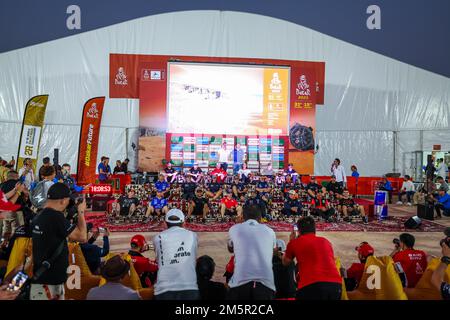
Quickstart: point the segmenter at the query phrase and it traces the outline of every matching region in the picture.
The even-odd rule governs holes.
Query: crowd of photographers
[[[31,238],[33,243],[31,256],[6,277],[4,267],[1,276],[3,285],[0,291],[0,299],[63,300],[65,296],[65,285],[69,263],[68,241],[78,242],[91,272],[103,277],[106,283],[89,291],[87,299],[115,299],[128,300],[141,298],[137,292],[123,285],[121,281],[133,266],[140,278],[142,287],[153,287],[155,300],[268,300],[272,299],[325,300],[337,300],[341,298],[343,280],[348,291],[358,287],[368,256],[376,254],[374,249],[368,242],[362,242],[356,249],[360,261],[344,272],[337,270],[333,246],[327,239],[316,235],[315,220],[310,216],[300,217],[296,222],[287,245],[275,235],[273,230],[261,222],[265,213],[257,202],[244,203],[241,210],[241,222],[230,228],[227,246],[232,257],[226,268],[225,283],[211,281],[215,271],[215,261],[209,256],[198,257],[198,241],[196,233],[182,228],[187,218],[181,210],[171,209],[163,214],[167,229],[155,236],[150,243],[141,235],[134,236],[130,242],[129,261],[118,255],[105,259],[109,252],[109,232],[85,222],[86,200],[76,195],[81,189],[70,175],[70,166],[65,164],[61,168],[51,165],[46,160],[39,171],[39,178],[35,178],[29,158],[23,164],[22,173],[9,169],[2,181],[0,199],[0,219],[3,223],[3,239],[0,259],[7,263],[17,239],[21,237]],[[414,236],[405,233],[394,241],[395,248],[391,255],[396,265],[404,287],[414,288],[427,267],[428,261],[426,253],[415,248]],[[450,298],[450,286],[444,280],[450,257],[450,235],[447,229],[445,239],[441,241],[442,253],[441,263],[435,271],[431,281],[444,300]],[[145,257],[144,253],[152,247],[155,252],[155,261]],[[99,246],[94,243],[101,233],[104,245]],[[25,273],[30,262],[33,269],[31,278]]]

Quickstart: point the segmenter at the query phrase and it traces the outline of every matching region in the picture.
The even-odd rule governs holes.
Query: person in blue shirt
[[[266,176],[260,176],[260,180],[257,182],[256,186],[256,190],[261,198],[263,200],[267,202],[269,200],[270,196],[269,192],[271,190],[266,180]]]
[[[444,187],[440,187],[438,191],[438,195],[436,199],[435,197],[436,202],[434,206],[436,211],[437,217],[440,218],[442,217],[441,212],[442,210],[442,214],[447,217],[450,217],[450,196],[446,191]]]
[[[163,193],[160,189],[159,191],[158,189],[156,197],[152,199],[149,205],[146,213],[146,217],[148,218],[152,215],[156,215],[158,217],[162,216],[160,215],[165,215],[168,211],[168,200],[163,197]]]
[[[109,165],[109,158],[103,156],[99,165],[98,164],[99,182],[102,183],[107,183],[111,175],[111,169]]]
[[[77,185],[75,180],[71,175],[71,167],[68,163],[64,163],[66,164],[63,164],[61,172],[55,177],[54,181],[55,183],[60,182],[64,183],[67,187],[68,186],[72,193],[79,193],[86,189],[90,186],[90,184],[85,186],[85,187]]]
[[[242,149],[240,143],[236,144],[232,154],[233,158],[233,174],[236,175],[241,168],[244,161],[244,150]]]
[[[379,189],[380,190],[389,192],[388,193],[389,204],[393,203],[392,202],[392,198],[393,188],[390,181],[384,175],[383,179],[380,184]]]
[[[169,195],[170,189],[169,191],[170,185],[165,179],[165,176],[162,174],[159,175],[159,179],[155,184],[155,189],[158,191],[162,192],[162,193],[164,197],[168,197]]]
[[[351,168],[352,173],[352,177],[359,178],[360,174],[358,173],[357,168],[355,165],[352,165]]]
[[[87,223],[86,227],[88,233],[92,231],[92,235],[89,239],[87,243],[80,244],[81,249],[91,273],[95,274],[99,274],[99,270],[101,263],[101,258],[109,254],[110,247],[109,246],[109,232],[107,228],[104,228],[103,239],[103,247],[94,244],[100,234],[99,228],[94,228],[92,223]]]

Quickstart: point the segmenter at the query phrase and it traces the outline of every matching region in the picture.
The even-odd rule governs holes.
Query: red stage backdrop
[[[168,63],[199,63],[234,64],[250,66],[289,68],[290,76],[290,100],[286,100],[286,107],[289,111],[289,128],[285,134],[229,134],[223,133],[213,135],[214,141],[209,142],[209,159],[204,159],[203,164],[214,165],[217,138],[238,141],[244,136],[250,139],[251,145],[246,146],[247,156],[253,158],[248,160],[257,161],[262,165],[272,160],[275,168],[281,161],[285,167],[288,160],[293,163],[297,170],[304,175],[314,173],[315,119],[315,104],[323,104],[324,92],[325,62],[292,61],[284,60],[210,57],[172,56],[110,54],[110,98],[140,98],[140,106],[139,169],[143,171],[159,171],[162,167],[162,160],[169,156],[177,156],[176,165],[190,166],[194,159],[198,160],[198,152],[206,152],[205,137],[199,140],[190,138],[198,135],[213,136],[203,132],[189,132],[185,135],[189,144],[187,146],[181,133],[186,131],[169,132],[168,127],[168,79],[170,75],[168,71]],[[278,98],[264,88],[264,117],[275,108]],[[264,74],[264,86],[269,85],[272,78]],[[283,146],[271,145],[272,141],[276,143],[287,141]],[[223,120],[218,113],[216,121]],[[166,133],[175,138],[166,139]],[[283,72],[278,75],[283,81]],[[272,150],[276,150],[277,154],[273,154]],[[286,133],[293,137],[287,138]],[[265,125],[270,125],[270,119]],[[267,108],[271,103],[273,107]]]
[[[96,179],[96,164],[98,149],[98,144],[100,132],[100,127],[105,98],[106,97],[96,97],[87,101],[84,106],[82,119],[80,136],[78,157],[77,178],[79,183],[82,184],[94,183]]]

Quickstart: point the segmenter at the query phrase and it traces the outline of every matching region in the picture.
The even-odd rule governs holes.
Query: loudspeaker
[[[404,223],[405,228],[412,229],[416,229],[420,226],[422,222],[420,218],[418,216],[414,216],[410,218]]]
[[[434,220],[434,206],[435,205],[426,203],[427,204],[418,204],[417,207],[417,216],[420,218],[430,220]]]
[[[53,164],[55,167],[56,168],[58,167],[59,163],[59,149],[55,148],[54,151]]]

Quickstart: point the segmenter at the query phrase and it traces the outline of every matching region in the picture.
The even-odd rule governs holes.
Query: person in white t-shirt
[[[276,289],[275,287],[272,263],[273,254],[276,247],[276,236],[274,231],[266,225],[259,223],[262,214],[259,206],[253,205],[244,207],[243,215],[245,222],[232,226],[229,231],[228,250],[234,254],[234,262],[235,266],[233,275],[229,282],[230,289],[228,295],[228,300],[270,300],[274,298]]]
[[[200,295],[197,283],[196,264],[198,241],[196,233],[190,231],[182,228],[185,218],[181,210],[177,209],[170,209],[166,215],[165,221],[167,225],[168,229],[155,236],[153,241],[158,267],[157,280],[154,288],[155,300],[200,300]]]
[[[241,181],[245,183],[249,183],[249,175],[251,174],[251,170],[247,168],[247,164],[245,162],[240,170],[239,168],[238,174]]]
[[[437,160],[436,175],[444,178],[444,181],[448,176],[448,172],[447,174],[448,169],[446,163],[445,165],[444,160],[445,159],[441,158]]]
[[[343,166],[342,167],[341,162],[339,158],[336,158],[333,162],[331,168],[331,172],[336,178],[336,182],[342,186],[343,188],[346,187],[347,181],[345,170]]]
[[[29,190],[32,183],[36,180],[33,169],[32,165],[32,161],[30,158],[26,158],[23,162],[23,166],[19,171],[19,176],[23,179],[23,183]]]
[[[411,206],[411,200],[415,192],[415,187],[409,175],[405,175],[404,177],[404,181],[399,192],[398,196],[399,200],[398,200],[397,204],[403,204],[402,199],[402,198],[405,194],[407,198],[407,205]]]
[[[230,154],[226,147],[226,142],[223,142],[221,148],[218,152],[219,158],[219,162],[224,170],[227,171],[228,165],[228,161]]]

